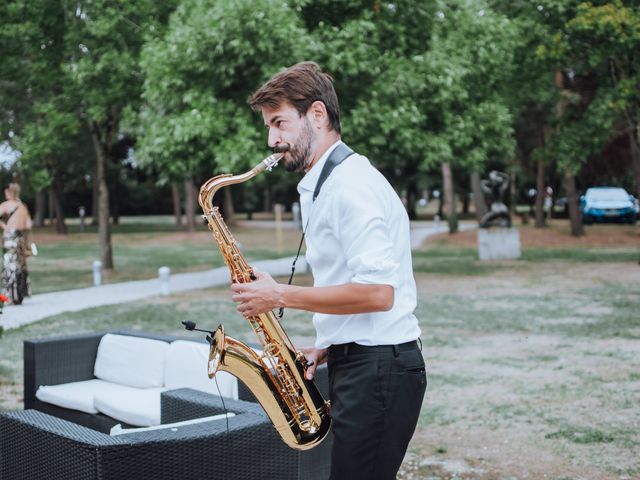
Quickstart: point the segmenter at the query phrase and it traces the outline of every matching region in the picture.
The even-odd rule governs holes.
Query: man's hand
[[[311,347],[306,348],[302,348],[301,351],[305,356],[309,365],[306,369],[305,376],[309,380],[313,380],[317,366],[322,364],[327,361],[328,353],[328,349],[319,349]]]
[[[283,306],[281,299],[283,285],[277,283],[268,273],[259,271],[254,269],[255,280],[248,283],[232,283],[231,288],[234,293],[232,296],[233,301],[239,303],[237,309],[244,317],[249,317],[270,311],[278,307]]]

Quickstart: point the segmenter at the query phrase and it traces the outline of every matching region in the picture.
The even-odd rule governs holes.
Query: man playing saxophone
[[[425,364],[417,341],[420,331],[414,312],[416,305],[416,287],[412,270],[408,216],[398,196],[384,177],[361,155],[353,153],[341,140],[338,100],[330,77],[313,62],[303,62],[281,71],[256,91],[249,100],[251,107],[262,113],[271,147],[290,145],[282,160],[288,171],[306,172],[298,185],[307,250],[306,258],[313,271],[314,287],[302,287],[277,283],[267,273],[257,272],[255,282],[232,284],[233,298],[241,314],[250,317],[281,307],[314,312],[313,321],[317,334],[314,348],[303,350],[310,364],[306,371],[307,378],[312,378],[317,365],[328,362],[334,438],[330,479],[395,479],[416,425],[426,388]]]

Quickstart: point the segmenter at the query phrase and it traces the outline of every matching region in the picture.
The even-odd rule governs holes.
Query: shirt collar
[[[333,151],[342,141],[339,140],[330,146],[308,172],[303,177],[298,184],[297,191],[301,194],[306,191],[313,192],[315,188],[325,163],[328,158]]]

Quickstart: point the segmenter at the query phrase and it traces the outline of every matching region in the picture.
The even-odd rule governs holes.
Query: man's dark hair
[[[326,108],[329,120],[330,128],[341,134],[338,99],[333,84],[333,79],[329,74],[322,72],[320,68],[316,63],[307,61],[299,63],[283,70],[274,76],[254,93],[248,100],[249,105],[256,111],[265,106],[272,108],[278,108],[283,101],[291,104],[298,112],[300,116],[306,114],[312,103],[316,101],[322,101]]]

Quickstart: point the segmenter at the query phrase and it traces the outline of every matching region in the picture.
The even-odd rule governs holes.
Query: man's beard
[[[311,160],[311,145],[313,138],[313,130],[308,119],[305,119],[304,126],[292,149],[288,153],[291,158],[283,163],[287,171],[292,172],[304,172],[308,164]]]

